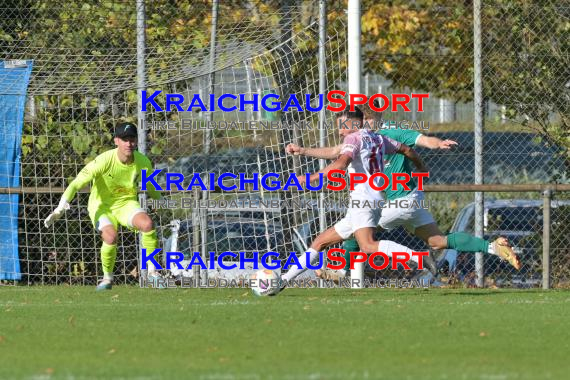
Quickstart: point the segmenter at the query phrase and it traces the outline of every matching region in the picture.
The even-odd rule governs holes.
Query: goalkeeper
[[[518,271],[522,265],[505,237],[500,237],[491,242],[463,232],[457,232],[446,235],[442,233],[430,212],[420,207],[416,208],[389,207],[382,210],[379,227],[385,230],[390,230],[402,226],[425,242],[434,250],[449,248],[462,252],[474,253],[479,252],[495,255],[508,262]],[[418,132],[410,130],[392,129],[380,129],[377,133],[386,136],[411,147],[420,146],[432,149],[450,150],[457,143],[452,140],[442,140],[438,138],[425,136]],[[305,148],[290,144],[287,148],[288,153],[308,156],[325,159],[335,159],[340,153],[341,146],[325,148]],[[390,179],[392,173],[406,173],[411,176],[411,168],[410,161],[405,156],[392,154],[384,156],[384,172]],[[345,257],[347,263],[345,268],[337,271],[328,269],[317,271],[317,276],[335,280],[345,276],[350,266],[349,253],[360,251],[355,238],[344,241],[342,248],[346,250]],[[388,187],[385,191],[387,200],[406,199],[411,205],[413,200],[419,204],[423,197],[423,192],[417,190],[417,185],[410,185],[411,190],[406,190],[399,183],[396,191]],[[371,109],[368,105],[357,106],[363,111],[366,122],[374,126],[374,121],[381,120],[382,114]],[[374,105],[379,108],[379,103]]]
[[[97,286],[96,291],[112,289],[113,275],[117,252],[117,232],[119,224],[134,231],[140,231],[142,235],[141,247],[151,251],[159,247],[157,235],[150,217],[141,207],[138,198],[139,182],[142,169],[152,170],[151,160],[136,150],[137,144],[137,126],[132,123],[121,123],[115,127],[114,140],[116,148],[103,153],[87,164],[65,190],[58,206],[46,219],[44,223],[47,229],[53,225],[54,221],[61,218],[78,191],[91,182],[91,189],[88,205],[89,216],[94,226],[101,234],[102,239],[101,254],[101,259],[103,270],[103,279]],[[159,199],[161,194],[150,186],[149,191],[150,198]],[[149,267],[148,277],[158,277],[154,267]]]

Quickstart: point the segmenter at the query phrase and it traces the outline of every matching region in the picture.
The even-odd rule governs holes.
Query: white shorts
[[[358,208],[354,207],[348,209],[346,216],[334,225],[334,229],[341,237],[344,240],[348,239],[354,232],[360,229],[369,227],[374,228],[378,225],[380,219],[381,209],[379,208]]]
[[[413,233],[418,227],[433,223],[435,223],[435,221],[429,210],[421,207],[421,201],[424,200],[424,193],[420,191],[415,190],[403,198],[398,198],[398,200],[409,201],[407,202],[411,205],[413,201],[419,202],[420,208],[416,207],[399,207],[395,205],[387,207],[382,210],[381,217],[379,221],[379,226],[386,230],[390,230],[400,226],[404,226],[409,231]]]

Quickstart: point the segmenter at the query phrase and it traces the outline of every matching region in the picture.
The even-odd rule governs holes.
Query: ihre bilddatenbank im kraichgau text
[[[280,95],[272,93],[261,96],[257,94],[232,94],[226,93],[219,96],[210,93],[207,99],[202,99],[201,94],[193,94],[192,99],[187,99],[181,94],[162,93],[159,89],[151,93],[143,90],[141,94],[142,101],[141,112],[152,110],[160,112],[175,110],[179,112],[186,112],[199,111],[203,115],[216,111],[229,112],[237,111],[246,112],[246,106],[251,107],[251,111],[274,113],[279,111],[286,112],[294,111],[301,112],[318,112],[325,107],[325,94],[300,94],[290,94],[287,99],[281,99]],[[292,129],[306,130],[321,129],[338,129],[336,123],[325,120],[316,127],[312,122],[302,120],[290,122],[263,120],[251,120],[247,121],[205,120],[185,118],[177,120],[146,120],[141,127],[145,130],[250,130],[269,130]],[[393,112],[412,112],[408,106],[412,100],[416,102],[416,111],[422,113],[424,109],[423,100],[429,98],[429,94],[414,93],[410,94],[396,93],[389,96],[378,93],[369,97],[363,94],[348,94],[344,91],[334,90],[326,94],[327,105],[326,109],[332,112],[338,112],[344,110],[349,103],[352,112],[355,106],[368,104],[372,110],[381,113],[389,109]],[[374,130],[396,129],[411,130],[429,130],[430,124],[423,121],[365,120],[362,127]],[[382,103],[378,108],[375,104],[375,99]],[[182,104],[188,103],[186,109]],[[348,104],[345,97],[349,99]]]
[[[183,197],[178,199],[162,199],[158,200],[146,199],[144,206],[156,209],[239,209],[246,208],[250,209],[319,208],[419,208],[430,209],[430,202],[426,200],[411,200],[407,199],[385,200],[367,200],[347,199],[336,201],[325,200],[320,202],[313,199],[285,200],[271,199],[227,199],[211,200],[196,199],[192,197]],[[215,191],[219,189],[223,191],[258,191],[262,188],[268,191],[304,190],[298,180],[298,176],[294,173],[290,173],[283,184],[282,176],[276,173],[269,173],[262,175],[258,173],[252,173],[252,178],[246,178],[245,173],[223,173],[217,176],[213,173],[208,173],[207,179],[202,178],[201,173],[193,173],[186,188],[182,183],[188,179],[181,173],[165,172],[166,184],[163,188],[157,181],[163,170],[155,170],[150,174],[143,168],[141,190],[146,191],[149,184],[157,190],[191,192],[194,188],[204,191]],[[391,178],[381,172],[368,176],[362,173],[348,173],[348,182],[344,177],[347,173],[343,170],[331,170],[326,177],[328,182],[325,187],[324,174],[319,172],[318,184],[309,183],[310,173],[305,174],[307,180],[305,184],[307,190],[318,191],[324,188],[334,191],[341,191],[345,189],[354,190],[354,185],[368,183],[373,190],[384,191],[390,186],[392,190],[396,190],[398,185],[402,185],[404,190],[410,190],[408,183],[417,178],[417,189],[423,192],[423,178],[429,178],[429,173],[414,173],[410,175],[406,173],[392,173]],[[229,179],[239,182],[230,185],[224,182]],[[335,174],[342,175],[338,178]]]

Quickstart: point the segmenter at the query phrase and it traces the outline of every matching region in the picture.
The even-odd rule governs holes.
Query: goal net
[[[46,230],[42,222],[58,204],[63,190],[88,161],[106,150],[114,148],[111,130],[120,121],[137,121],[137,74],[136,23],[141,14],[131,2],[110,2],[55,5],[41,0],[25,8],[0,8],[0,60],[19,59],[34,63],[28,90],[21,142],[20,183],[18,189],[4,191],[18,194],[18,249],[21,281],[30,284],[94,284],[102,274],[99,253],[101,241],[87,214],[88,190],[78,193],[65,217]],[[317,146],[320,138],[317,113],[295,111],[271,113],[246,106],[245,112],[198,112],[197,108],[187,111],[194,94],[199,94],[208,107],[209,94],[245,94],[247,100],[273,93],[285,99],[291,94],[297,94],[302,108],[306,111],[305,94],[319,94],[318,25],[318,3],[306,2],[299,6],[274,7],[261,3],[245,2],[234,5],[220,4],[217,15],[215,54],[211,55],[210,45],[212,18],[210,2],[174,5],[164,2],[146,2],[146,91],[162,91],[155,101],[165,107],[163,94],[174,93],[184,95],[183,112],[176,109],[158,111],[151,107],[145,115],[146,153],[157,168],[190,176],[197,172],[207,179],[209,173],[244,173],[247,178],[272,172],[285,177],[291,172],[304,173],[319,170],[319,160],[287,156],[284,147],[289,143]],[[278,252],[283,259],[291,251],[301,252],[322,227],[316,191],[246,192],[163,192],[166,199],[179,203],[182,198],[220,201],[239,200],[239,206],[221,210],[184,207],[149,209],[161,239],[161,249],[175,248],[188,258],[195,249],[205,252]],[[346,88],[346,28],[339,16],[327,26],[326,53],[326,89]],[[137,236],[124,228],[119,234],[115,276],[118,283],[138,282]],[[201,129],[210,122],[246,122],[306,125],[308,128],[248,129]],[[288,205],[270,208],[256,207],[255,203],[274,199]],[[330,209],[323,220],[328,226],[342,214],[342,210]],[[327,144],[338,143],[338,135],[333,128],[324,132]],[[326,195],[331,201],[346,194]],[[192,124],[194,128],[181,128],[183,122]],[[164,176],[158,176],[159,183],[164,184]]]

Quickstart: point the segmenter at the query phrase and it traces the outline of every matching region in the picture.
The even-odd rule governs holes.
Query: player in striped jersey
[[[521,265],[520,261],[506,238],[500,237],[492,242],[474,236],[464,232],[457,232],[446,235],[442,233],[430,212],[422,207],[414,208],[389,207],[382,210],[382,214],[378,224],[381,229],[388,230],[403,226],[411,233],[422,239],[434,250],[451,248],[461,252],[472,253],[480,252],[495,255],[506,261],[516,269],[520,269]],[[432,149],[450,150],[457,142],[450,140],[442,140],[435,137],[425,136],[415,131],[398,129],[379,129],[377,133],[413,147],[420,146]],[[388,201],[402,199],[410,201],[421,201],[424,197],[423,192],[417,190],[417,186],[414,182],[409,191],[405,189],[402,184],[398,184],[396,190],[392,190],[390,186],[385,190]],[[385,173],[390,178],[391,173],[406,173],[410,175],[412,171],[410,163],[405,157],[391,154],[384,155]],[[295,146],[290,148],[295,154],[308,155],[318,158],[333,159],[337,157],[341,151],[342,145],[329,148],[313,148],[309,150]],[[346,252],[347,265],[344,270],[336,271],[326,270],[317,272],[319,276],[332,279],[344,276],[349,267],[349,252],[359,252],[359,246],[357,241],[352,238],[344,241],[343,246]],[[366,123],[372,125],[382,119],[382,115],[374,111],[367,105],[361,105]]]
[[[419,156],[409,146],[397,142],[387,137],[379,135],[370,130],[361,128],[363,119],[362,112],[358,109],[351,112],[348,108],[336,115],[340,134],[343,139],[338,158],[324,169],[310,176],[310,181],[318,180],[320,172],[325,177],[332,170],[343,170],[348,169],[348,173],[359,173],[366,174],[369,179],[374,173],[383,171],[383,155],[388,154],[400,154],[405,156],[409,159],[423,172],[427,171]],[[301,259],[299,263],[316,262],[319,257],[319,251],[329,246],[342,241],[354,235],[359,244],[362,251],[369,255],[379,251],[389,255],[393,252],[407,252],[411,258],[412,249],[391,241],[376,241],[373,236],[380,217],[380,209],[371,207],[350,207],[345,217],[336,224],[318,236]],[[351,206],[354,201],[359,201],[360,206],[365,201],[373,202],[382,200],[381,192],[373,190],[367,182],[354,185],[354,190],[350,191]],[[304,272],[307,268],[293,268],[281,277],[285,284]],[[377,176],[375,185],[379,187],[383,185],[382,179]],[[305,176],[298,179],[302,185],[305,181]],[[288,145],[286,152],[292,153]]]
[[[137,141],[137,126],[131,123],[122,123],[116,127],[114,135],[114,142],[117,148],[103,153],[86,165],[66,189],[57,208],[46,219],[44,223],[47,229],[63,216],[64,212],[70,208],[70,203],[80,189],[91,183],[91,189],[88,205],[89,216],[94,226],[101,234],[102,239],[101,254],[101,259],[103,270],[103,279],[96,288],[97,291],[112,289],[113,275],[117,252],[117,230],[119,224],[134,231],[140,231],[142,235],[141,246],[151,252],[158,247],[157,235],[150,217],[141,207],[138,198],[139,184],[142,169],[152,170],[151,161],[144,155],[136,151]],[[151,186],[148,193],[152,199],[160,199],[160,194]],[[148,275],[153,278],[158,276],[153,267],[149,267]]]

